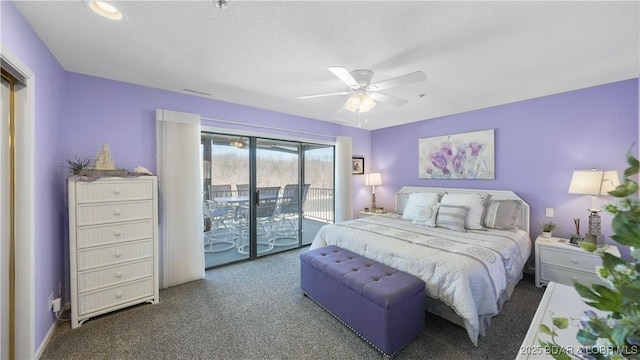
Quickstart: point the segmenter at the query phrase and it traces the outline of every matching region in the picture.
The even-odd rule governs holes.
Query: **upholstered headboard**
[[[396,204],[398,204],[398,194],[405,194],[419,192],[444,192],[453,194],[458,193],[468,194],[471,193],[487,193],[491,195],[491,200],[518,200],[522,202],[521,212],[517,221],[518,227],[530,233],[530,206],[525,201],[512,191],[502,190],[470,189],[450,188],[428,187],[405,186],[400,189],[396,195]]]

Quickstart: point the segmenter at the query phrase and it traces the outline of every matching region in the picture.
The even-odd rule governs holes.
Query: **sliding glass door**
[[[334,149],[332,145],[312,144],[294,141],[202,132],[203,168],[203,202],[205,211],[204,228],[205,267],[209,268],[241,260],[253,259],[310,244],[321,226],[333,220],[333,193]]]

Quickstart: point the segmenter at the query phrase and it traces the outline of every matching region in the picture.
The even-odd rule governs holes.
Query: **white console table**
[[[577,355],[584,346],[579,343],[576,339],[576,334],[579,329],[578,320],[582,319],[583,314],[585,310],[592,310],[600,316],[605,316],[606,313],[586,305],[574,287],[552,282],[550,282],[547,287],[530,326],[526,336],[518,352],[517,359],[553,359],[552,355],[548,353],[544,347],[540,346],[538,339],[549,342],[551,337],[540,332],[540,325],[544,324],[552,328],[552,317],[563,317],[569,319],[569,327],[562,330],[557,330],[558,335],[556,338],[557,343],[567,351]],[[570,319],[577,319],[575,322]]]

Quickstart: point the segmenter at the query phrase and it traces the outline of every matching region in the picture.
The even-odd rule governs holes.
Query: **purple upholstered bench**
[[[336,246],[328,246],[323,248],[308,251],[301,254],[301,287],[304,293],[367,341],[386,356],[391,357],[400,349],[420,334],[424,330],[425,314],[425,283],[416,277]]]

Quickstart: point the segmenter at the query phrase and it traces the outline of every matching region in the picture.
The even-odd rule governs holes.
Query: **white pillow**
[[[440,202],[441,204],[448,205],[467,206],[469,210],[466,215],[465,220],[465,228],[469,229],[480,230],[484,229],[483,223],[485,204],[490,198],[490,194],[486,193],[455,194],[454,194],[446,193]]]
[[[402,215],[403,219],[409,220],[413,220],[415,216],[416,210],[416,206],[436,206],[441,196],[441,192],[418,192],[416,193],[411,193],[408,198],[406,202],[404,210]]]
[[[412,222],[413,224],[424,225],[432,227],[436,227],[436,219],[438,212],[438,206],[426,206],[416,205],[415,215]]]

